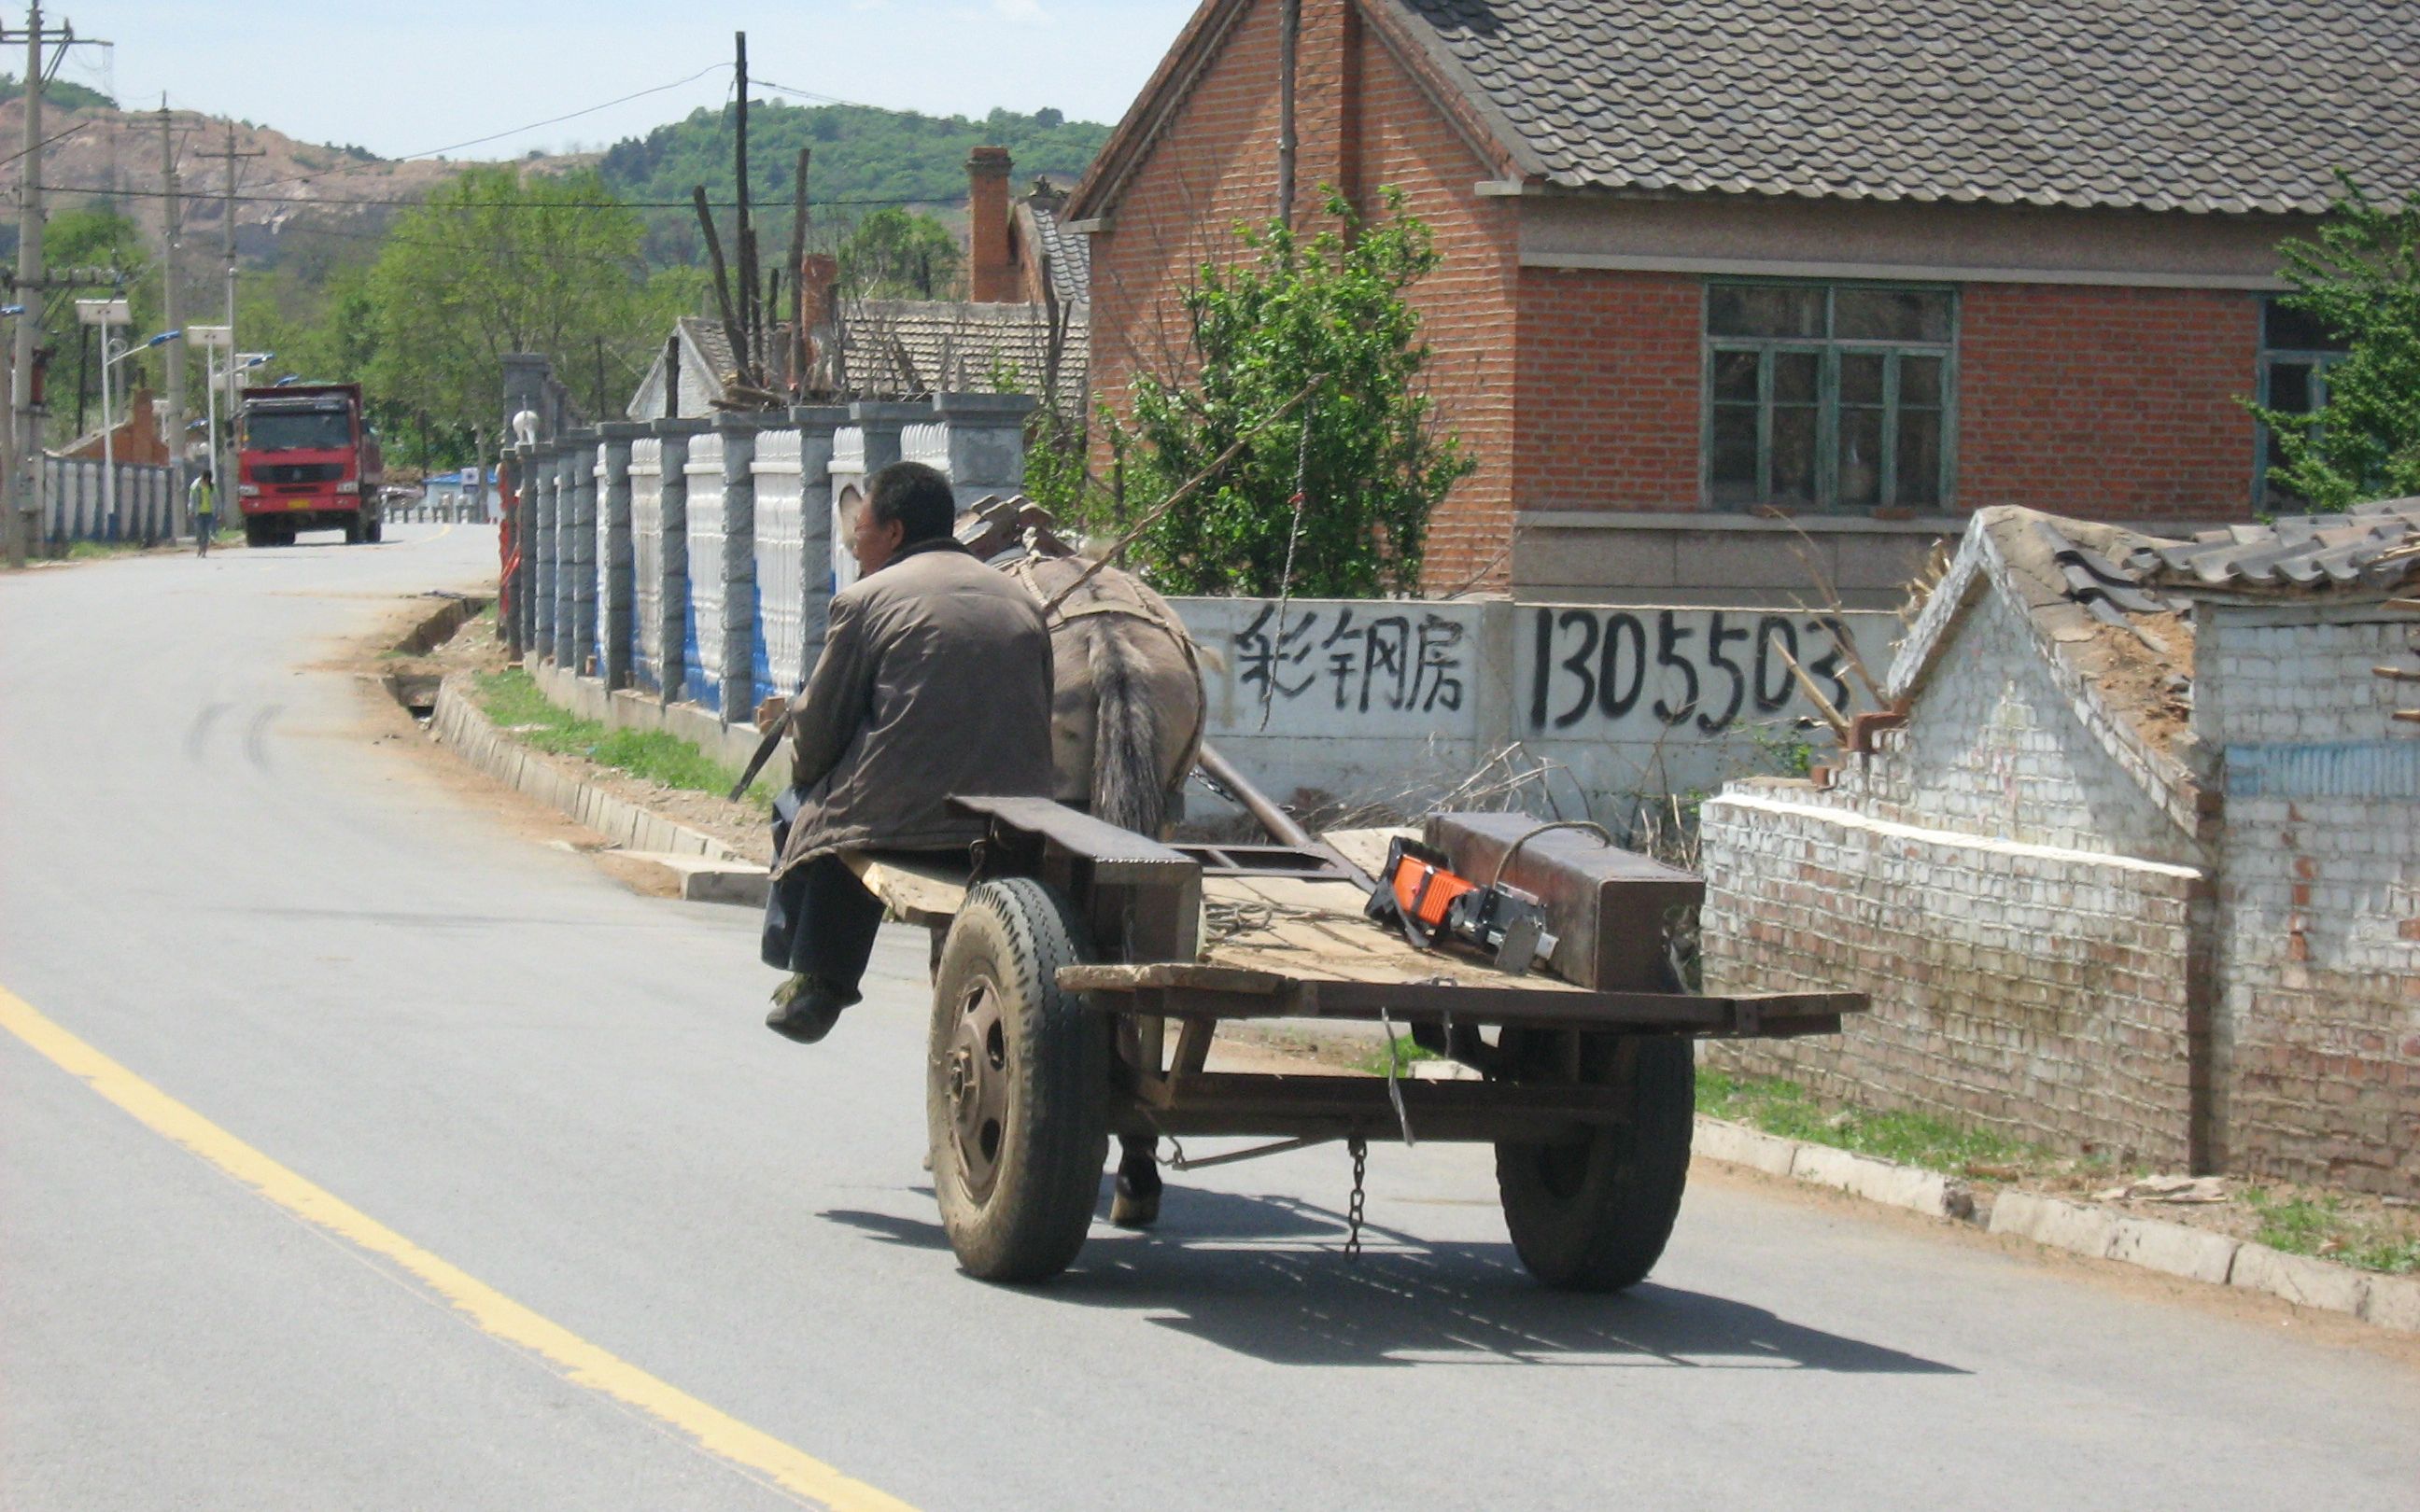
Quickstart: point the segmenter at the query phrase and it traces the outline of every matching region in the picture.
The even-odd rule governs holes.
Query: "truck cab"
[[[349,544],[379,541],[382,534],[380,495],[383,482],[382,456],[376,436],[367,424],[359,384],[292,384],[245,390],[239,417],[237,497],[249,546],[289,545],[302,531],[341,528]]]

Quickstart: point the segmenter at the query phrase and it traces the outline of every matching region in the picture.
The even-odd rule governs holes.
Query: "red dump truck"
[[[244,390],[239,419],[239,475],[235,490],[249,546],[289,545],[302,530],[342,529],[348,543],[378,542],[382,532],[380,495],[384,477],[379,441],[366,421],[362,386],[351,383],[291,383]]]

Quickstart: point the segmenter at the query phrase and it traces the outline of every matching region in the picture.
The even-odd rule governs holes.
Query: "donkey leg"
[[[1151,1227],[1158,1218],[1163,1186],[1156,1157],[1156,1140],[1151,1136],[1121,1135],[1121,1154],[1115,1183],[1115,1192],[1109,1216],[1115,1227],[1138,1229]]]

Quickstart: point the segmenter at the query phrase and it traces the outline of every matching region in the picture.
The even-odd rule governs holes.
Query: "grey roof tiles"
[[[2318,212],[2334,200],[2337,167],[2391,194],[2420,187],[2420,5],[2408,0],[1942,0],[1922,6],[1850,0],[1388,0],[1442,65],[1514,139],[1507,142],[1548,184],[1575,189],[1750,193],[1830,197],[2239,212]]]
[[[2420,497],[2360,504],[2344,514],[2279,517],[2267,523],[2240,525],[2200,533],[2184,543],[2159,543],[2129,554],[2125,564],[2147,581],[2178,588],[2242,589],[2279,592],[2342,589],[2392,590],[2412,579],[2420,566]]]

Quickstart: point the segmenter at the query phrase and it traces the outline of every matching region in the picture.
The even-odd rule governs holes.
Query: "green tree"
[[[844,288],[858,298],[934,300],[958,297],[964,257],[955,237],[936,217],[890,207],[861,219],[842,245],[838,256]]]
[[[2349,343],[2348,356],[2326,370],[2326,403],[2315,411],[2301,415],[2248,405],[2260,423],[2273,429],[2286,461],[2270,475],[2307,499],[2316,511],[2339,511],[2366,500],[2420,494],[2420,189],[2395,204],[2374,201],[2349,174],[2339,174],[2344,192],[2314,241],[2293,239],[2282,244],[2283,274],[2294,291],[2278,297],[2284,305],[2313,317]]]
[[[1124,467],[1127,516],[1147,512],[1243,440],[1242,454],[1143,534],[1135,549],[1149,577],[1165,591],[1190,594],[1279,594],[1354,597],[1418,589],[1430,514],[1473,465],[1455,438],[1444,433],[1419,378],[1430,355],[1405,292],[1440,262],[1426,224],[1404,209],[1400,192],[1387,192],[1383,217],[1365,225],[1348,202],[1331,193],[1326,209],[1334,224],[1307,239],[1278,224],[1240,233],[1254,257],[1231,269],[1206,264],[1183,301],[1192,334],[1188,375],[1145,375],[1133,385],[1131,417],[1103,416]],[[1286,418],[1253,431],[1307,388],[1311,397]],[[1298,479],[1300,534],[1294,531]]]
[[[504,354],[532,351],[549,357],[581,407],[593,416],[615,417],[675,316],[695,307],[699,285],[695,275],[679,270],[648,277],[639,253],[644,227],[635,212],[617,206],[593,171],[549,177],[496,166],[465,172],[397,218],[364,284],[358,308],[341,295],[331,303],[338,327],[326,337],[343,347],[381,405],[442,433],[469,437],[481,456],[499,437],[498,378]],[[366,318],[359,330],[345,324],[356,309]]]
[[[129,301],[132,324],[116,332],[121,340],[140,341],[158,330],[159,288],[140,228],[129,218],[107,208],[83,208],[52,215],[45,228],[45,261],[55,270],[116,270],[122,277],[116,287],[77,287],[59,290],[43,301],[40,343],[51,347],[48,386],[51,440],[71,440],[81,401],[84,429],[98,428],[101,362],[101,329],[80,327],[75,300],[123,297]],[[121,398],[139,383],[158,379],[163,353],[148,353],[122,362],[111,380]]]

